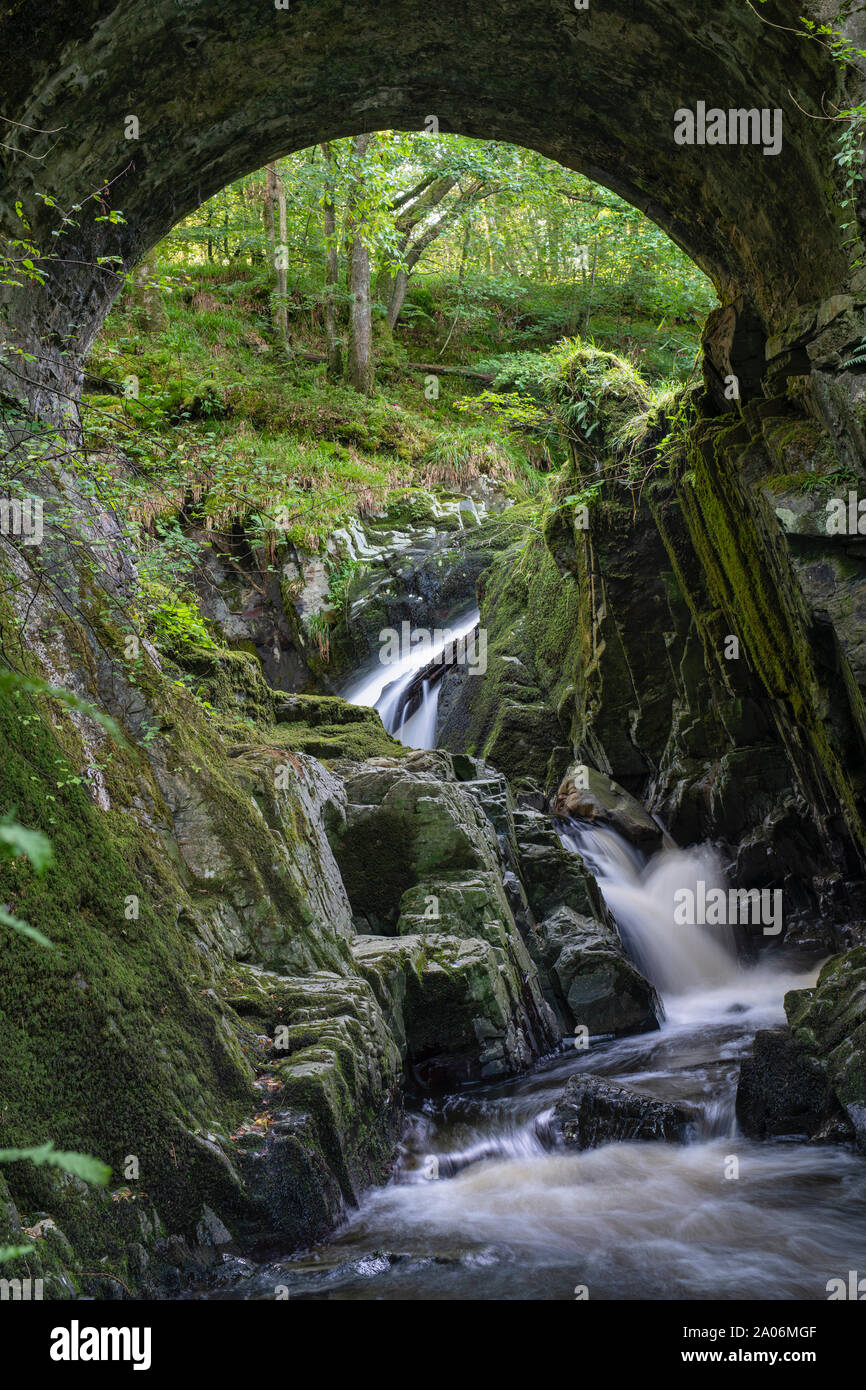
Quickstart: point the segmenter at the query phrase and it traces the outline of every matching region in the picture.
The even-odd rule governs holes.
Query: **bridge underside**
[[[565,0],[493,0],[489,3],[390,1],[295,0],[284,10],[267,1],[239,6],[229,0],[142,0],[129,4],[65,0],[45,8],[29,1],[6,9],[0,19],[0,83],[4,129],[0,227],[8,236],[21,234],[14,203],[22,201],[41,251],[60,248],[60,258],[46,263],[47,283],[5,290],[6,334],[37,360],[7,360],[4,387],[24,391],[38,408],[55,392],[75,395],[85,354],[119,287],[119,276],[100,258],[115,257],[128,269],[193,208],[230,181],[287,152],[327,139],[380,128],[423,129],[432,114],[442,130],[520,143],[585,173],[643,209],[707,272],[731,310],[710,338],[721,368],[727,353],[749,381],[767,335],[788,321],[796,308],[850,287],[834,154],[838,127],[813,117],[842,99],[840,72],[823,47],[791,32],[802,6],[773,1],[756,11],[739,0],[721,0],[709,13],[705,0],[606,0],[581,11]],[[765,153],[763,145],[681,144],[674,139],[676,111],[709,108],[781,111],[783,137],[779,153]],[[74,220],[61,240],[51,235],[60,218],[38,195],[49,194]],[[119,225],[105,219],[112,208],[124,215]]]

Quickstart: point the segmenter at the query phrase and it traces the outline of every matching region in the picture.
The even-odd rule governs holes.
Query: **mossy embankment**
[[[284,698],[265,683],[257,657],[173,630],[160,651],[135,633],[134,594],[92,584],[103,558],[66,534],[55,547],[65,554],[49,576],[5,557],[4,648],[26,677],[72,688],[95,710],[110,710],[120,732],[112,735],[82,707],[70,709],[47,693],[0,688],[0,733],[4,746],[4,804],[22,826],[48,836],[54,859],[42,875],[18,858],[0,866],[0,902],[51,941],[51,950],[4,927],[4,967],[0,998],[3,1044],[2,1147],[17,1148],[53,1140],[58,1148],[94,1154],[112,1168],[110,1191],[89,1193],[81,1181],[22,1161],[3,1169],[12,1205],[26,1223],[49,1216],[63,1234],[8,1267],[10,1277],[46,1276],[53,1297],[150,1287],[207,1257],[214,1209],[241,1229],[255,1220],[256,1192],[241,1176],[239,1148],[250,1134],[260,1147],[284,1085],[261,1089],[272,1060],[266,1043],[231,1005],[240,955],[290,975],[328,972],[337,981],[355,974],[348,948],[349,910],[317,816],[331,788],[325,768],[305,755],[343,762],[402,752],[374,712],[322,697]],[[0,1242],[19,1244],[14,1218]],[[312,1121],[305,1152],[323,1141]],[[308,1024],[323,1046],[327,1023]]]

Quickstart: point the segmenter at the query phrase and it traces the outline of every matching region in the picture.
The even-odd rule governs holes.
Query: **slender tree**
[[[350,318],[347,363],[347,381],[357,391],[366,395],[372,394],[374,386],[373,338],[372,329],[372,302],[370,290],[370,253],[364,233],[364,162],[372,137],[366,134],[355,137],[353,146],[356,168],[351,190],[347,220],[349,229],[351,250],[350,265]]]
[[[321,147],[326,163],[325,191],[322,199],[326,260],[324,310],[324,321],[327,350],[328,375],[333,381],[342,377],[342,347],[338,329],[336,299],[339,283],[339,261],[337,240],[333,156],[330,144],[326,142]]]

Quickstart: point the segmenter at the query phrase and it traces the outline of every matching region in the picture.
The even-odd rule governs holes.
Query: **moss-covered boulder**
[[[253,1212],[246,1221],[260,1220],[298,1244],[326,1234],[367,1187],[387,1177],[402,1122],[402,1053],[368,984],[360,979],[319,971],[297,979],[236,965],[229,987],[230,1006],[262,1039],[263,1058],[258,1083],[268,1104],[231,1137]]]
[[[434,932],[397,938],[357,936],[351,946],[360,970],[369,981],[395,1035],[405,1047],[414,1083],[424,1091],[450,1088],[457,1084],[512,1075],[549,1047],[557,1034],[545,1005],[525,986],[523,973],[506,950],[478,937],[458,937]]]
[[[357,923],[389,935],[395,931],[404,892],[443,870],[450,874],[465,870],[498,873],[498,847],[493,826],[455,777],[446,754],[413,754],[401,759],[378,759],[348,771],[345,779],[346,807],[335,808],[328,831]]]
[[[856,1133],[858,1145],[866,1150],[866,947],[859,946],[852,950],[833,957],[823,966],[814,989],[790,992],[785,999],[785,1010],[794,1042],[810,1057],[820,1063],[836,1096],[841,1103]]]

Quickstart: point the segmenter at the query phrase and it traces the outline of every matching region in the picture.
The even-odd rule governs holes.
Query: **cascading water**
[[[612,828],[570,820],[559,823],[562,842],[581,855],[595,875],[630,956],[663,997],[741,985],[743,972],[739,969],[732,927],[704,925],[676,925],[674,894],[683,888],[696,892],[701,881],[709,888],[724,887],[724,876],[716,854],[707,845],[689,851],[665,849],[647,864],[642,855]]]
[[[733,1102],[741,1060],[751,1049],[754,1031],[783,1022],[782,995],[813,982],[816,972],[788,971],[779,961],[746,967],[739,963],[728,931],[674,925],[673,889],[696,883],[721,884],[721,871],[710,850],[664,850],[648,863],[611,829],[570,822],[561,826],[563,840],[590,862],[626,944],[661,992],[668,1017],[658,1032],[614,1040],[594,1039],[589,1051],[551,1058],[517,1080],[470,1088],[441,1102],[428,1101],[407,1127],[399,1170],[390,1185],[369,1192],[338,1238],[304,1257],[226,1274],[225,1289],[208,1296],[272,1298],[275,1284],[286,1285],[292,1298],[385,1299],[572,1299],[576,1285],[588,1286],[591,1299],[824,1299],[827,1279],[861,1267],[866,1233],[866,1169],[861,1158],[842,1146],[748,1141],[736,1133]],[[546,1118],[573,1073],[589,1072],[659,1099],[689,1104],[701,1119],[694,1143],[614,1143],[586,1152],[549,1152],[541,1140]]]
[[[410,644],[397,661],[384,664],[380,661],[352,679],[341,694],[352,704],[374,706],[380,714],[385,729],[406,746],[429,750],[436,746],[436,729],[441,680],[444,669],[441,662],[451,648],[459,649],[473,633],[479,622],[479,610],[473,606],[449,627],[433,634],[433,639]],[[431,667],[428,679],[419,679],[420,673],[425,671]]]

